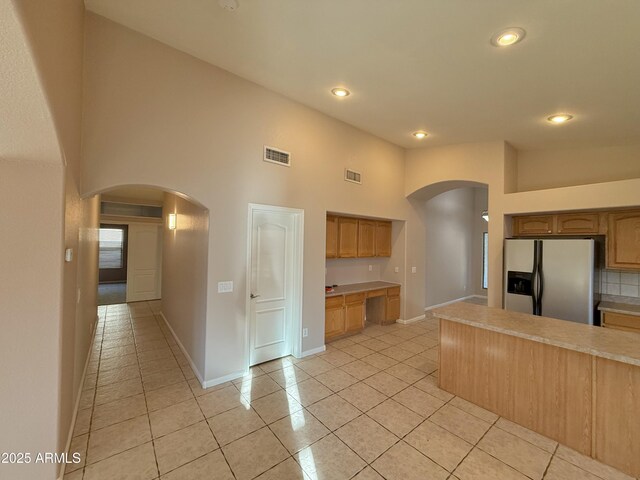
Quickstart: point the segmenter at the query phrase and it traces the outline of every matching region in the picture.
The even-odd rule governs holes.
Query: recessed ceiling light
[[[567,122],[573,118],[573,116],[565,113],[566,114],[557,114],[547,117],[547,121],[553,124],[562,124]]]
[[[504,47],[513,45],[521,41],[525,37],[526,33],[524,29],[517,27],[511,27],[506,29],[499,32],[492,37],[491,42],[494,46],[500,47]]]
[[[345,88],[341,87],[336,87],[331,90],[331,91],[334,96],[341,97],[345,97],[350,95],[350,91]]]
[[[418,139],[422,139],[428,136],[428,133],[423,131],[417,131],[412,133],[412,135]]]

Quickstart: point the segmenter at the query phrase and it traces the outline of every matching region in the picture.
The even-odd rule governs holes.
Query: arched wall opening
[[[100,225],[112,231],[125,226],[127,240],[126,253],[126,301],[131,302],[153,300],[152,306],[162,322],[166,323],[202,383],[204,379],[209,247],[209,211],[202,203],[186,194],[158,186],[128,184],[111,186],[89,195],[99,194],[101,200]],[[155,261],[157,264],[157,278],[153,278]],[[99,262],[103,261],[105,257],[100,249]],[[133,216],[121,214],[133,211]],[[158,248],[157,254],[152,250]]]

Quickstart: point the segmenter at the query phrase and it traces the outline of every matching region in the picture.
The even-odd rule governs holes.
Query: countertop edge
[[[342,296],[352,294],[375,290],[384,288],[401,287],[402,285],[398,283],[383,281],[377,281],[373,282],[363,282],[360,284],[380,283],[385,284],[374,287],[368,287],[352,290],[345,292],[330,292],[325,294],[325,298],[329,298],[338,296]],[[338,287],[346,287],[350,285],[361,285],[359,284],[347,284],[345,285],[341,285]]]
[[[640,316],[640,306],[623,304],[613,304],[612,302],[602,302],[598,307],[598,311],[616,313],[627,315],[636,316]],[[606,305],[601,305],[603,303]]]

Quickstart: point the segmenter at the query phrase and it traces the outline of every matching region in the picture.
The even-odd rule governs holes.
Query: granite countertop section
[[[433,310],[433,315],[438,318],[469,325],[475,327],[522,338],[629,364],[640,366],[640,334],[621,331],[521,313],[508,311],[501,309],[459,302]]]
[[[353,284],[340,285],[334,288],[334,292],[326,293],[326,298],[348,294],[358,293],[368,291],[386,288],[401,286],[400,284],[390,282],[380,281],[376,281],[372,282],[369,282]]]
[[[601,311],[631,315],[636,316],[640,316],[640,305],[621,303],[607,301],[603,301],[599,303],[598,308]]]

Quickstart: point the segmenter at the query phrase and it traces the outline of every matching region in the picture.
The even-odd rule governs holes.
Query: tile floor
[[[362,334],[328,344],[326,352],[305,359],[285,358],[254,367],[248,376],[203,391],[159,314],[160,302],[102,306],[71,449],[81,454],[83,463],[67,467],[65,480],[134,479],[192,480],[207,479],[349,479],[368,480],[455,479],[462,480],[507,479],[590,480],[631,478],[437,388],[438,350],[438,323],[432,318],[410,325],[368,326]]]

